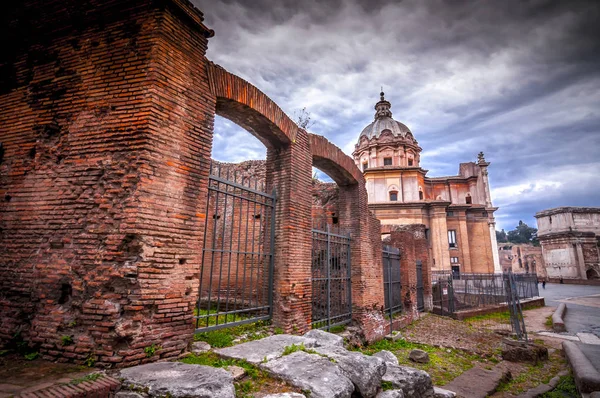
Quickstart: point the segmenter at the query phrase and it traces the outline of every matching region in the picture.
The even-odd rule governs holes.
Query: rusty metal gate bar
[[[394,314],[401,312],[403,308],[402,303],[401,278],[400,263],[400,249],[384,245],[382,252],[384,284],[384,313],[389,316],[390,328],[390,334],[393,329],[393,318]]]
[[[199,291],[196,309],[194,314],[196,330],[202,332],[270,319],[272,315],[275,217],[276,190],[269,194],[264,191],[264,185],[236,171],[232,173],[228,167],[225,172],[220,165],[215,168],[211,165],[209,180],[202,259],[199,278]]]
[[[350,323],[352,316],[351,289],[351,256],[350,245],[351,239],[350,234],[332,233],[331,228],[328,224],[324,230],[312,229],[312,328],[329,330],[333,327]]]
[[[424,288],[423,281],[422,264],[421,260],[416,260],[416,270],[417,282],[416,287],[417,303],[417,307],[418,311],[423,312],[425,308],[424,305]]]

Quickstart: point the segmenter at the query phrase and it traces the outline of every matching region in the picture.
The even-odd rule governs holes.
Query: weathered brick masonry
[[[198,14],[186,14],[175,3],[144,1],[60,2],[26,2],[9,16],[11,22],[2,25],[11,47],[2,53],[0,139],[6,150],[1,169],[2,213],[0,243],[1,337],[5,341],[20,331],[27,340],[40,345],[45,358],[82,361],[89,357],[100,365],[115,363],[130,364],[178,355],[186,347],[190,334],[189,317],[196,287],[194,275],[198,268],[203,204],[210,149],[215,99],[208,91],[206,72],[202,67],[209,31],[202,25]],[[153,343],[161,347],[155,358],[146,358],[143,348]],[[62,346],[61,336],[72,336],[74,345]]]
[[[26,1],[5,15],[1,30],[10,45],[0,55],[0,140],[5,152],[0,164],[0,339],[5,344],[18,332],[28,342],[39,345],[44,358],[81,362],[88,359],[105,366],[122,366],[175,357],[185,350],[193,332],[192,314],[198,291],[214,114],[224,115],[256,135],[267,147],[266,185],[277,190],[275,257],[274,323],[288,331],[305,331],[310,327],[311,295],[311,167],[314,163],[333,177],[340,187],[340,219],[353,235],[353,300],[356,318],[370,340],[382,334],[380,306],[382,302],[380,223],[369,214],[363,176],[350,159],[325,139],[298,128],[277,105],[255,87],[204,58],[211,31],[202,24],[202,14],[184,0],[68,1]],[[153,345],[158,349],[148,358],[143,348]],[[64,345],[62,336],[71,336],[73,344]]]

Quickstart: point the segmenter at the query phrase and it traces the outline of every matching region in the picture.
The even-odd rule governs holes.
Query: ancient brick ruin
[[[93,360],[99,366],[126,366],[179,356],[186,349],[194,331],[193,311],[196,305],[202,257],[214,115],[224,116],[251,132],[267,146],[265,189],[277,191],[275,214],[273,323],[286,331],[305,332],[311,325],[311,285],[312,165],[326,172],[337,183],[337,224],[352,235],[352,317],[369,341],[388,333],[381,309],[383,300],[380,222],[368,211],[364,177],[352,159],[324,138],[299,128],[282,110],[257,88],[208,60],[205,55],[212,32],[202,23],[202,14],[185,0],[69,1],[61,2],[26,1],[12,11],[2,29],[9,45],[0,57],[0,116],[2,155],[0,162],[0,339],[5,345],[17,336],[38,347],[45,359],[79,362]],[[156,355],[149,358],[143,349],[156,346]],[[62,336],[70,336],[72,343],[66,344]]]

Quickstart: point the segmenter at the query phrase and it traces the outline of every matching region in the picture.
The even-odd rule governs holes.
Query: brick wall
[[[3,28],[12,46],[2,56],[1,103],[2,142],[6,151],[1,167],[2,211],[0,241],[1,338],[4,343],[19,331],[28,342],[38,345],[44,358],[82,362],[88,358],[98,365],[131,364],[178,356],[186,347],[192,331],[190,318],[197,282],[192,280],[199,264],[199,240],[203,227],[203,201],[211,142],[215,98],[207,92],[206,73],[202,66],[208,40],[199,13],[184,14],[174,3],[159,4],[148,1],[118,1],[24,3],[10,15],[12,22]],[[152,344],[159,348],[153,358],[147,358],[143,348]],[[72,344],[63,345],[63,336],[70,336]]]
[[[43,358],[77,362],[94,361],[100,366],[129,365],[176,357],[185,350],[193,332],[192,312],[197,298],[207,209],[208,178],[214,114],[226,116],[258,135],[268,148],[265,176],[266,191],[277,190],[273,322],[286,331],[304,332],[310,327],[311,299],[311,166],[316,161],[344,186],[339,214],[353,234],[353,287],[356,318],[370,340],[383,334],[381,311],[376,308],[383,299],[379,222],[368,212],[364,178],[351,159],[325,140],[297,128],[281,109],[255,87],[204,59],[210,32],[202,23],[202,14],[184,0],[147,0],[67,2],[27,2],[15,9],[2,29],[11,46],[0,55],[0,123],[5,154],[0,167],[0,309],[0,338],[4,344],[18,331],[29,343],[39,345]],[[155,354],[149,358],[144,348],[154,345]],[[62,343],[67,335],[73,343]]]
[[[422,269],[424,304],[426,310],[432,310],[432,304],[431,267],[428,248],[429,244],[425,232],[425,225],[419,224],[397,226],[383,242],[399,249],[401,257],[400,262],[403,300],[403,304],[406,312],[414,317],[418,317],[417,308],[417,272],[416,263],[419,259],[422,264]]]

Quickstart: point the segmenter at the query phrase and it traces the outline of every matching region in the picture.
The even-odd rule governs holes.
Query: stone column
[[[496,232],[495,228],[496,228],[495,220],[492,216],[491,221],[488,222],[492,251],[494,269],[494,273],[501,273],[502,269],[500,264],[499,257],[498,246],[496,236]]]
[[[430,211],[430,228],[432,247],[433,257],[432,262],[432,267],[437,270],[450,270],[450,264],[449,245],[447,231],[448,231],[446,219],[447,215],[446,210],[448,203],[444,202],[442,203],[432,203]],[[433,260],[435,260],[435,264],[433,265]]]
[[[580,279],[587,280],[587,277],[585,261],[584,255],[581,242],[577,241],[575,244],[576,248],[577,263],[578,267],[577,267],[580,275]]]
[[[463,210],[458,210],[459,226],[459,231],[458,231],[460,243],[459,244],[460,253],[462,254],[462,267],[461,272],[473,272],[471,266],[471,262],[469,240],[468,230],[466,216],[466,212]]]

